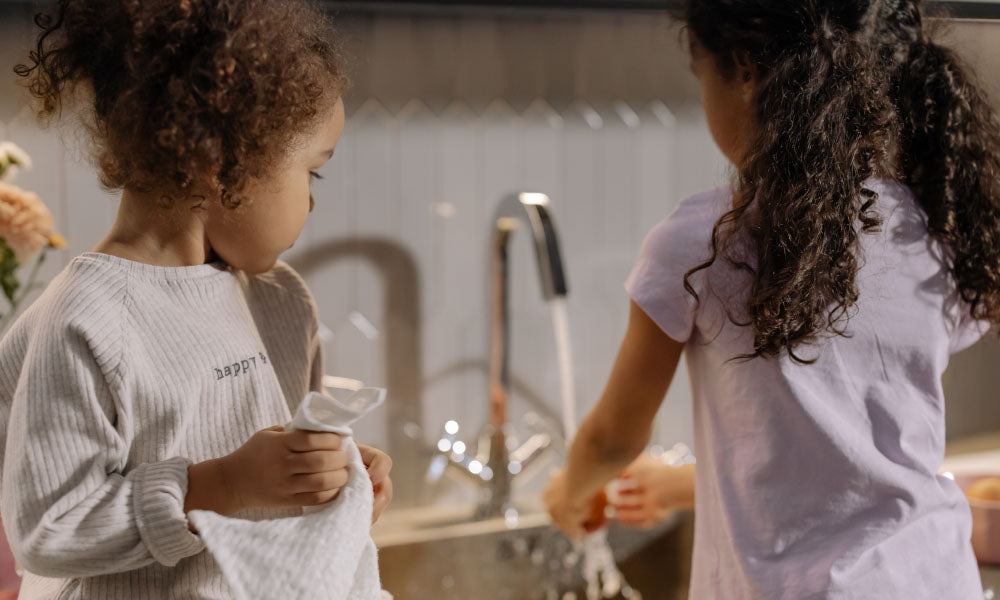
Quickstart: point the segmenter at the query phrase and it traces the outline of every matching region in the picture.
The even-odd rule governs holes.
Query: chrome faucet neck
[[[510,503],[512,474],[504,429],[508,419],[510,380],[509,367],[511,334],[510,319],[510,260],[509,245],[515,230],[526,229],[531,235],[543,297],[547,301],[566,296],[568,289],[556,229],[549,210],[550,200],[544,193],[522,192],[505,196],[494,211],[490,259],[490,360],[488,392],[490,405],[490,426],[492,430],[488,464],[494,476],[489,483],[488,497],[479,510],[480,516],[499,516]]]

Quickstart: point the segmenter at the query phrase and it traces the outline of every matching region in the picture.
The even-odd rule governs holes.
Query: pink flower
[[[22,257],[35,253],[48,244],[53,233],[53,216],[36,194],[24,190],[11,184],[0,182],[0,235],[17,256]]]

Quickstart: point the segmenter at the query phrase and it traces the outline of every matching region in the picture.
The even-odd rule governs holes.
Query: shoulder
[[[731,206],[733,195],[732,189],[728,187],[721,187],[687,197],[680,201],[674,210],[651,230],[644,243],[644,253],[682,255],[699,255],[695,258],[707,258],[703,256],[710,247],[712,230],[717,220],[725,214]]]
[[[83,257],[75,257],[48,285],[39,297],[29,306],[4,337],[2,355],[6,357],[12,354],[22,356],[33,347],[50,350],[54,348],[84,350],[92,356],[105,373],[113,372],[122,358],[123,346],[123,327],[129,296],[127,276],[120,272]]]
[[[125,273],[84,257],[75,257],[48,285],[39,297],[25,312],[24,320],[42,329],[75,329],[82,330],[101,329],[113,323],[120,323],[129,294],[128,279]]]
[[[295,296],[302,300],[313,301],[312,295],[304,279],[288,264],[279,260],[270,271],[252,277],[251,279],[255,285]]]
[[[264,273],[249,277],[249,287],[252,294],[272,305],[280,305],[284,308],[291,308],[300,312],[311,321],[318,323],[318,312],[315,300],[304,279],[289,265],[282,261],[278,261],[272,269]]]

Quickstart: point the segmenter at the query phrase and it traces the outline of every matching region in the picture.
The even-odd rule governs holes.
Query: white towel
[[[210,511],[191,511],[189,518],[223,572],[238,600],[384,600],[391,597],[381,589],[376,548],[369,532],[374,501],[372,485],[349,426],[384,401],[385,389],[365,388],[357,391],[331,390],[331,396],[311,392],[303,401],[293,420],[285,429],[334,432],[344,436],[344,449],[350,454],[349,480],[333,502],[307,510],[303,516],[254,522],[242,519],[226,517]]]

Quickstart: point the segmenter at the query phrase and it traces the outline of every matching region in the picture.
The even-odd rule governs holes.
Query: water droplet
[[[442,587],[446,589],[450,589],[454,587],[455,581],[453,577],[449,575],[447,575],[442,578],[441,584],[442,582]]]

